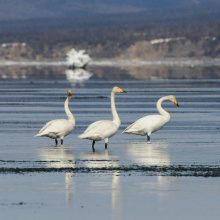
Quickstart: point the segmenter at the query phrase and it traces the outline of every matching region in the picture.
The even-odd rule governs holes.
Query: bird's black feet
[[[63,145],[63,140],[61,138],[61,145]]]
[[[107,143],[105,143],[105,149],[107,149]]]
[[[58,142],[55,138],[55,143],[57,146]]]
[[[148,141],[150,141],[150,136],[147,136]]]
[[[95,148],[94,147],[95,141],[93,141],[92,146],[93,152],[95,152]]]

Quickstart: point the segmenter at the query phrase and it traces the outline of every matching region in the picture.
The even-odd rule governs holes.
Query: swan
[[[84,132],[84,133],[78,136],[79,138],[92,140],[93,141],[92,146],[93,152],[95,152],[95,148],[94,147],[95,141],[98,141],[105,140],[105,149],[107,149],[108,138],[112,137],[117,131],[121,123],[120,119],[117,113],[115,105],[115,93],[121,93],[119,92],[126,93],[125,91],[118,87],[114,87],[111,92],[111,109],[113,117],[113,121],[107,120],[103,120],[97,121],[91,124]]]
[[[85,68],[86,66],[91,60],[90,56],[88,54],[84,54],[85,52],[85,50],[80,50],[77,52],[73,47],[66,55],[67,65],[68,63],[69,68]]]
[[[151,133],[153,133],[161,129],[165,124],[169,122],[170,118],[170,114],[161,107],[162,102],[166,100],[168,100],[172,102],[178,106],[179,108],[179,106],[175,97],[176,96],[170,95],[169,96],[165,96],[159,99],[157,103],[157,108],[159,112],[162,115],[152,115],[146,116],[138,120],[126,128],[122,133],[132,134],[145,136],[146,134],[149,142]]]
[[[60,138],[61,140],[61,144],[63,144],[63,138],[68,135],[73,131],[75,124],[75,119],[73,115],[70,111],[68,105],[69,102],[72,96],[72,92],[70,89],[67,94],[67,98],[64,104],[64,107],[68,120],[64,119],[58,119],[47,122],[45,125],[39,132],[35,137],[39,137],[44,136],[54,139],[55,139],[56,146],[58,143],[57,138]]]

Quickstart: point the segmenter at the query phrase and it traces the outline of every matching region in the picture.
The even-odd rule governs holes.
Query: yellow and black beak
[[[67,93],[67,95],[71,97],[73,93],[72,92],[70,89]]]
[[[174,104],[176,104],[179,108],[179,106],[176,99],[174,100]]]
[[[119,87],[119,91],[123,93],[127,93],[127,92],[123,90],[120,88]]]

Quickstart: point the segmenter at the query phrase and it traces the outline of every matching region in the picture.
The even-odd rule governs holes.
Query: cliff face
[[[0,60],[64,60],[67,52],[73,47],[78,50],[81,49],[86,49],[88,54],[94,59],[110,58],[113,59],[136,59],[145,60],[149,59],[151,60],[155,59],[172,58],[197,58],[209,57],[213,58],[220,57],[220,40],[215,37],[204,37],[193,41],[184,37],[175,38],[157,39],[150,41],[138,41],[131,45],[125,48],[126,47],[121,48],[120,45],[104,45],[88,46],[88,48],[83,48],[83,46],[77,45],[66,45],[64,46],[60,45],[56,45],[53,47],[46,44],[41,48],[34,48],[29,45],[25,43],[19,43],[17,42],[4,44],[4,43],[0,45]]]

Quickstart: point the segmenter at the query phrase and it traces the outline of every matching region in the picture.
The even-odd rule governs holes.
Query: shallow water
[[[157,219],[162,217],[166,219],[207,219],[207,211],[212,209],[212,215],[208,219],[215,219],[219,214],[219,199],[218,178],[174,177],[178,176],[219,176],[220,156],[219,116],[220,112],[220,80],[216,79],[173,80],[161,79],[150,80],[121,77],[120,80],[109,70],[95,75],[86,73],[68,74],[64,71],[54,77],[51,73],[46,78],[47,72],[40,75],[30,71],[30,75],[13,79],[5,77],[0,81],[0,136],[1,140],[0,157],[0,181],[1,189],[0,210],[7,219],[24,219],[32,214],[37,220],[43,216],[37,210],[45,211],[48,219],[60,219],[62,215],[66,219],[71,219],[73,213],[81,219],[87,219],[91,214],[98,219],[104,216],[108,219],[133,219],[137,216],[141,219],[145,219],[147,213],[151,218]],[[104,150],[104,140],[95,144],[96,153],[92,152],[91,141],[77,138],[88,125],[95,121],[102,119],[112,119],[110,108],[110,92],[115,85],[128,92],[124,94],[116,94],[116,107],[122,123],[116,135],[109,139],[108,150]],[[163,106],[171,115],[171,120],[163,129],[151,135],[151,142],[146,142],[147,138],[142,136],[129,135],[121,133],[127,126],[143,116],[150,114],[157,114],[156,103],[161,96],[175,95],[180,106],[179,108],[170,102],[164,102]],[[33,137],[47,121],[60,118],[66,118],[63,106],[67,92],[70,88],[74,93],[69,105],[76,119],[76,125],[73,133],[64,138],[64,145],[55,146],[54,140],[47,138],[39,138]],[[17,76],[23,76],[21,68]],[[202,170],[211,167],[210,171]],[[20,212],[19,218],[15,213]]]
[[[114,219],[112,220],[126,219],[130,220],[137,219],[157,219],[174,220],[197,219],[204,220],[208,219],[215,220],[219,219],[220,210],[219,209],[219,178],[185,177],[178,178],[158,176],[159,177],[139,176],[134,174],[124,176],[119,173],[93,175],[87,174],[54,173],[33,173],[24,175],[18,174],[5,175],[1,180],[1,186],[0,191],[1,195],[0,204],[1,218],[13,220],[32,219],[46,219],[50,220],[55,219]]]
[[[0,103],[1,125],[0,132],[2,143],[1,152],[1,167],[54,167],[55,163],[47,163],[47,161],[61,161],[67,167],[93,167],[130,165],[134,164],[141,165],[189,165],[193,164],[204,165],[220,165],[219,130],[220,100],[219,90],[220,80],[119,80],[104,81],[100,80],[89,80],[73,85],[67,80],[59,80],[50,79],[44,80],[31,78],[31,80],[0,80],[1,87],[0,94]],[[107,152],[104,148],[104,141],[95,143],[96,154],[92,152],[92,141],[79,139],[78,135],[82,133],[90,123],[102,119],[112,119],[110,108],[110,93],[115,84],[128,92],[124,94],[116,94],[116,107],[122,123],[116,135],[109,140]],[[137,119],[149,114],[157,114],[156,103],[159,98],[170,94],[175,95],[180,106],[179,108],[170,102],[164,102],[163,106],[171,115],[171,120],[163,129],[151,135],[151,142],[146,142],[147,138],[142,136],[122,134],[123,130]],[[54,140],[47,138],[39,138],[33,137],[47,121],[60,118],[66,118],[63,106],[68,89],[73,90],[73,96],[69,105],[76,119],[76,125],[73,133],[64,139],[64,145],[54,146]]]

